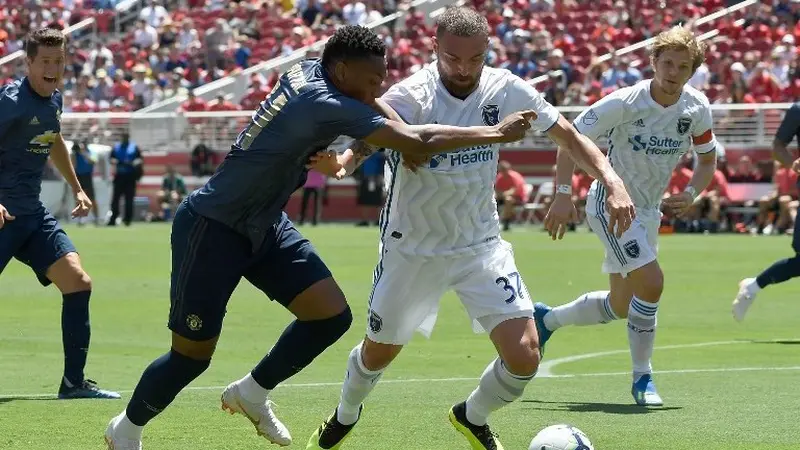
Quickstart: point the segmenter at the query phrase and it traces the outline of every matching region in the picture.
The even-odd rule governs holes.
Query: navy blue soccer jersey
[[[37,214],[43,210],[43,206],[39,198],[43,171],[51,149],[61,128],[60,117],[62,106],[61,93],[57,90],[49,97],[42,97],[33,90],[26,77],[6,85],[0,88],[0,202],[12,215],[19,216]]]
[[[800,143],[800,102],[796,102],[789,108],[776,133],[776,139],[787,146],[797,137],[799,145]],[[800,180],[798,180],[798,186],[800,186]]]
[[[226,158],[208,182],[188,197],[189,203],[199,214],[223,223],[249,237],[255,249],[260,246],[266,233],[280,218],[283,209],[292,193],[304,184],[307,176],[305,165],[311,155],[327,147],[341,135],[362,139],[385,124],[386,119],[374,109],[339,92],[328,78],[319,59],[310,59],[295,65],[282,75],[275,87],[254,113],[249,124],[239,135]]]

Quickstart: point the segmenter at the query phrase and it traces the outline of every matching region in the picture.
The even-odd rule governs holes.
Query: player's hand
[[[577,222],[578,214],[569,194],[557,193],[554,198],[546,215],[544,221],[544,226],[553,240],[562,239],[566,231],[569,224]]]
[[[11,215],[4,206],[0,204],[0,228],[1,230],[4,226],[6,221],[11,221],[15,219],[15,216]]]
[[[73,218],[82,217],[86,217],[89,213],[92,207],[92,202],[83,190],[80,191],[75,194],[76,206],[73,210],[71,214]]]
[[[792,169],[795,173],[800,174],[800,158],[799,158],[795,160],[792,165]]]
[[[662,203],[669,214],[678,217],[683,217],[688,211],[694,202],[694,199],[689,192],[682,192],[680,193],[669,197],[663,200]]]
[[[343,179],[346,175],[346,171],[343,165],[339,162],[338,155],[335,151],[327,150],[323,150],[311,156],[307,165],[306,166],[307,169],[311,169],[338,180]]]
[[[523,139],[531,126],[530,122],[538,117],[537,113],[531,110],[527,110],[513,113],[504,118],[497,126],[498,131],[502,134],[502,138],[501,142],[515,142]]]
[[[606,186],[608,192],[606,198],[605,208],[609,215],[609,230],[616,235],[617,238],[621,238],[624,232],[627,231],[636,215],[634,205],[621,179],[620,179]]]
[[[433,155],[414,155],[402,154],[403,165],[413,172],[416,172],[418,168],[423,166],[429,163]]]

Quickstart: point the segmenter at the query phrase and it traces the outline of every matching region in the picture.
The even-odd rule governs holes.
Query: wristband
[[[556,186],[556,193],[572,195],[572,188],[570,185],[564,184],[560,184]]]

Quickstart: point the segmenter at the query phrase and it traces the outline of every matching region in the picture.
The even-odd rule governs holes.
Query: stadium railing
[[[274,71],[283,72],[292,65],[306,58],[309,53],[321,52],[328,38],[325,38],[308,46],[294,50],[291,54],[259,63],[240,72],[200,86],[193,91],[196,96],[209,101],[219,94],[229,95],[233,102],[237,102],[244,96],[249,86],[249,81],[252,74],[257,73],[267,76]],[[173,112],[186,97],[182,96],[176,96],[148,106],[137,112],[141,113]],[[427,14],[445,5],[451,4],[454,0],[415,0],[410,5]],[[388,24],[403,21],[406,14],[406,10],[401,10],[366,25],[373,30]]]
[[[127,132],[142,148],[152,151],[177,152],[190,152],[194,146],[202,142],[218,151],[228,149],[253,113],[249,111],[229,112],[179,112],[142,114],[134,113],[63,113],[62,118],[62,132],[67,139],[83,139],[90,137],[91,141],[106,144],[118,139],[122,132]],[[768,104],[711,104],[715,133],[720,143],[727,149],[762,149],[771,146],[775,133],[786,111],[792,103],[772,103]],[[543,134],[532,132],[525,140],[511,144],[505,144],[505,148],[540,150],[553,149],[553,143]],[[571,120],[589,106],[558,107],[567,119]],[[350,142],[347,138],[340,138],[332,145],[337,150]],[[606,143],[602,139],[597,144],[603,149]]]

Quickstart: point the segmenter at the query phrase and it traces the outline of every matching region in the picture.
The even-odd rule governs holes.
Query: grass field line
[[[629,349],[589,353],[552,359],[541,364],[536,378],[577,378],[600,377],[629,376],[631,371],[593,373],[563,374],[553,374],[552,369],[561,364],[588,359],[628,353]],[[776,367],[746,367],[679,369],[672,370],[654,371],[654,374],[684,374],[769,371],[800,371],[800,366],[780,366]],[[475,382],[480,379],[476,377],[451,377],[447,378],[409,378],[387,379],[381,380],[379,384],[441,383],[446,382]],[[680,344],[656,347],[656,350],[680,349],[739,344],[746,344],[750,341],[714,341],[710,342],[687,344]],[[279,389],[288,388],[341,387],[342,380],[330,382],[292,383],[281,384]],[[7,399],[42,399],[55,397],[53,393],[35,393],[33,394],[0,394],[0,400]],[[183,391],[197,391],[222,390],[227,386],[217,385],[219,386],[189,386]],[[133,390],[120,390],[120,394],[131,394]]]

